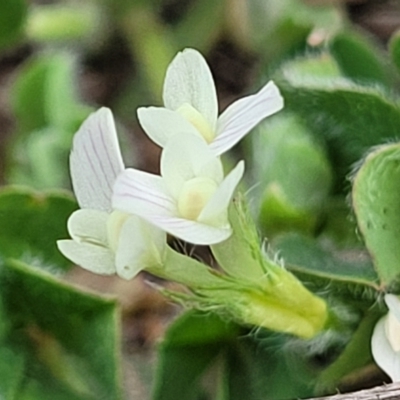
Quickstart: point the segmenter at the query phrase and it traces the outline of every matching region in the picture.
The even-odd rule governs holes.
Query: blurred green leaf
[[[250,400],[279,399],[307,398],[312,395],[314,382],[317,371],[313,366],[309,356],[299,351],[294,360],[292,350],[288,345],[291,339],[266,331],[259,332],[240,337],[224,350],[223,358],[223,373],[221,395],[221,400],[239,400],[243,399]],[[292,356],[288,357],[291,352]]]
[[[399,72],[400,72],[400,30],[399,30],[394,33],[390,39],[388,47],[389,47],[390,54],[393,61]]]
[[[353,179],[352,202],[358,225],[374,263],[378,275],[383,285],[387,286],[400,277],[400,248],[399,244],[400,226],[400,205],[399,200],[400,194],[398,182],[400,178],[400,143],[378,147],[367,156]]]
[[[268,238],[284,230],[299,230],[305,232],[312,232],[317,222],[331,188],[332,180],[332,171],[323,148],[315,142],[311,134],[298,119],[286,113],[282,116],[278,116],[267,123],[262,124],[258,129],[259,134],[252,136],[253,145],[254,163],[253,169],[261,188],[260,224]]]
[[[237,325],[221,320],[219,316],[211,313],[207,314],[194,311],[190,311],[179,318],[169,329],[159,350],[159,362],[154,389],[153,400],[174,400],[178,398],[194,400],[199,398],[200,389],[199,380],[206,370],[217,358],[225,342],[235,338],[239,329]]]
[[[26,26],[26,35],[31,40],[42,43],[55,43],[59,45],[74,42],[75,47],[78,41],[82,44],[89,41],[91,37],[99,38],[104,31],[104,21],[101,20],[99,10],[95,2],[81,2],[77,8],[75,4],[62,3],[39,5],[32,6],[29,13]]]
[[[20,184],[28,184],[38,189],[60,187],[66,186],[68,179],[67,159],[72,140],[72,136],[92,109],[79,102],[75,89],[75,57],[68,53],[49,53],[31,60],[26,64],[20,73],[14,87],[13,96],[13,107],[18,123],[18,134],[14,136],[13,147],[7,169],[7,177],[10,182]]]
[[[355,290],[372,290],[374,291],[378,289],[377,282],[378,278],[374,270],[368,255],[364,253],[359,249],[337,250],[329,246],[324,247],[314,239],[298,234],[291,233],[283,235],[274,241],[274,250],[278,251],[288,269],[302,276],[308,280],[321,280],[323,286],[329,284],[336,283],[343,284],[342,288],[355,286]]]
[[[12,104],[15,115],[17,119],[20,130],[26,132],[41,128],[47,124],[45,106],[46,88],[45,84],[48,72],[48,59],[44,57],[39,57],[28,61],[21,69],[14,84],[12,93]]]
[[[2,0],[0,3],[0,49],[6,48],[12,45],[22,36],[25,20],[26,20],[28,5],[26,0]]]
[[[19,357],[23,358],[25,367],[23,380],[19,381],[16,399],[52,399],[87,400],[108,399],[113,400],[121,399],[118,350],[117,352],[118,332],[117,314],[114,301],[81,292],[59,281],[46,273],[30,267],[20,261],[9,259],[0,267],[0,279],[1,295],[4,306],[6,318],[11,322],[8,334],[4,340],[4,344]]]
[[[24,362],[24,357],[16,352],[11,348],[0,344],[0,377],[1,375],[0,384],[0,398],[6,400],[18,400],[18,392],[24,377],[24,371],[25,367]]]
[[[362,82],[379,83],[385,85],[390,84],[389,74],[384,59],[383,49],[378,48],[377,44],[375,43],[365,35],[362,35],[354,31],[341,32],[334,36],[330,43],[330,49],[344,75],[354,80]]]
[[[208,51],[218,37],[222,27],[221,22],[224,16],[225,7],[230,7],[222,0],[202,0],[198,1],[192,2],[191,6],[184,16],[172,30],[173,36],[179,50],[189,47],[198,49],[201,52]]]
[[[65,192],[55,192],[41,193],[25,188],[6,187],[0,191],[0,215],[1,219],[0,230],[0,255],[4,258],[9,257],[22,258],[34,264],[47,265],[50,270],[56,273],[67,270],[72,265],[59,252],[56,245],[56,240],[68,237],[67,226],[67,220],[69,216],[77,207],[76,202]]]
[[[154,12],[147,6],[142,6],[136,3],[121,19],[119,22],[128,42],[131,52],[136,59],[139,71],[139,80],[144,79],[147,83],[147,89],[151,91],[152,97],[156,102],[161,103],[162,99],[162,91],[165,74],[168,66],[179,49],[174,43],[171,32],[167,27],[163,25]]]
[[[358,86],[342,78],[331,79],[310,77],[301,72],[289,68],[283,72],[287,83],[282,82],[280,88],[285,99],[285,108],[300,116],[318,140],[324,140],[332,163],[335,167],[336,178],[341,190],[346,175],[351,171],[352,164],[358,161],[369,148],[397,137],[400,124],[400,108],[398,102],[377,88]]]
[[[43,128],[49,125],[65,130],[74,132],[89,112],[90,108],[81,104],[78,100],[75,77],[75,58],[73,54],[65,52],[47,53],[32,59],[23,66],[14,85],[12,94],[13,106],[19,125],[20,131],[26,133]]]
[[[363,367],[373,361],[371,350],[371,337],[375,326],[381,314],[374,310],[370,309],[367,315],[362,319],[348,344],[338,358],[327,368],[319,375],[317,385],[316,392],[325,395],[329,393],[333,394],[340,390],[340,381],[347,375]]]

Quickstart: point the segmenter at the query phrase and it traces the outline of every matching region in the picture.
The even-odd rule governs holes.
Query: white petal
[[[234,169],[228,174],[202,211],[198,217],[198,221],[204,223],[216,226],[227,223],[227,211],[235,190],[244,173],[244,162],[240,161]]]
[[[185,181],[197,177],[206,177],[212,179],[219,184],[223,178],[223,168],[220,159],[214,155],[205,141],[198,136],[182,134],[178,134],[172,138],[164,149],[161,155],[161,173],[164,179],[167,187],[172,196],[176,199],[179,195],[181,188]]]
[[[104,246],[108,248],[107,231],[107,221],[109,214],[103,211],[86,209],[81,209],[72,213],[68,220],[68,231],[73,239],[79,242],[85,242]]]
[[[112,202],[114,208],[128,213],[144,217],[149,214],[153,214],[165,216],[171,216],[176,214],[176,205],[174,201],[166,192],[165,186],[162,177],[134,169],[127,169],[119,175],[114,186],[114,190]]]
[[[72,240],[57,240],[57,245],[62,254],[76,264],[94,273],[105,275],[110,275],[115,273],[114,254],[107,248],[88,243],[79,243]]]
[[[166,234],[162,231],[137,216],[131,216],[124,224],[121,230],[116,257],[116,269],[119,276],[128,280],[134,278],[140,271],[149,267],[161,265],[164,251],[166,246]]]
[[[154,215],[147,215],[146,219],[153,224],[176,237],[191,243],[201,245],[209,245],[221,242],[229,237],[233,231],[228,227],[218,228],[195,221],[174,217],[170,217]]]
[[[389,343],[386,336],[385,329],[385,321],[387,317],[385,316],[379,320],[374,330],[371,341],[371,348],[374,359],[378,366],[391,378],[393,382],[400,381],[400,352],[394,352]]]
[[[393,313],[398,321],[400,321],[400,300],[396,295],[390,294],[386,294],[385,297],[385,301],[391,313],[392,312]]]
[[[271,81],[261,89],[258,93],[239,99],[228,107],[221,115],[218,120],[217,127],[217,137],[210,145],[216,155],[220,155],[234,146],[239,141],[253,128],[263,119],[277,112],[283,108],[283,99],[278,89],[274,83]]]
[[[73,188],[79,204],[81,208],[97,209],[105,211],[111,211],[111,197],[113,184],[118,174],[122,171],[124,167],[119,146],[114,122],[112,114],[110,110],[106,108],[101,108],[86,119],[74,137],[72,151],[70,157],[70,165]]]
[[[164,83],[163,95],[164,105],[170,109],[175,110],[185,103],[189,104],[202,114],[214,131],[216,124],[218,112],[218,105],[216,91],[214,81],[210,70],[203,56],[197,51],[193,49],[186,49],[182,52],[178,53],[169,66],[167,70],[166,77]]]
[[[189,135],[190,134],[201,136],[200,132],[187,120],[183,116],[176,112],[166,108],[150,107],[143,107],[138,109],[137,113],[140,124],[151,140],[161,147],[164,147],[169,139],[177,133],[184,132]]]

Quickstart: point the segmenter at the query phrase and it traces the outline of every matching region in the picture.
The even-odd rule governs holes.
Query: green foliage
[[[13,376],[10,380],[0,379],[0,394],[5,400],[28,399],[68,399],[72,400],[109,399],[121,399],[119,369],[119,360],[117,347],[118,331],[117,315],[114,301],[83,293],[59,281],[47,274],[16,260],[8,259],[2,263],[0,270],[0,279],[2,310],[2,317],[8,321],[8,327],[1,337],[0,348],[0,370],[4,372],[1,376]]]
[[[330,41],[330,50],[344,75],[361,83],[377,83],[385,85],[389,85],[389,75],[383,57],[383,50],[375,43],[365,35],[362,35],[354,31],[340,32]]]
[[[397,67],[398,71],[400,71],[400,31],[396,31],[392,36],[389,42],[389,49],[392,60],[395,66]]]
[[[39,193],[27,188],[19,188],[5,187],[0,192],[0,215],[1,219],[0,230],[0,258],[6,258],[10,257],[23,259],[33,264],[37,264],[42,267],[47,266],[52,272],[60,272],[68,270],[71,265],[59,252],[56,246],[56,240],[68,237],[67,220],[69,216],[77,207],[75,202],[68,193],[58,192]]]
[[[10,47],[15,44],[17,40],[21,38],[23,34],[24,23],[25,23],[27,13],[28,5],[26,0],[2,0],[0,4],[0,50]]]
[[[312,140],[311,134],[298,119],[285,113],[284,117],[278,116],[270,123],[265,123],[258,129],[259,133],[253,140],[253,168],[260,184],[261,191],[260,224],[267,237],[271,238],[282,231],[289,230],[297,230],[311,233],[315,228],[331,188],[332,180],[332,171],[323,148]]]
[[[66,186],[67,180],[68,153],[72,142],[72,136],[89,112],[90,108],[78,102],[75,87],[75,59],[71,54],[65,53],[48,54],[32,59],[25,65],[13,87],[13,107],[18,123],[19,134],[14,140],[13,159],[9,160],[9,179],[14,183],[30,184],[38,188],[44,188]]]
[[[355,248],[356,261],[351,258],[352,254],[346,251],[336,252],[333,249],[325,248],[314,239],[299,234],[291,233],[282,236],[274,242],[274,245],[279,251],[284,260],[293,268],[298,270],[326,278],[327,281],[338,280],[357,283],[374,287],[377,281],[377,276],[372,266],[371,259],[364,253],[363,258]]]
[[[285,337],[263,331],[256,334],[247,332],[243,328],[209,313],[188,312],[178,319],[169,329],[159,350],[160,364],[157,372],[153,400],[161,399],[166,400],[180,398],[200,400],[206,391],[211,398],[225,400],[234,400],[238,399],[261,400],[266,398],[289,399],[295,396],[309,396],[313,392],[310,380],[314,379],[316,371],[311,367],[309,358],[305,357],[297,362],[297,367],[303,368],[303,373],[289,375],[289,363],[284,352]]]
[[[397,143],[378,147],[367,156],[354,177],[352,196],[352,202],[359,228],[364,238],[367,247],[373,259],[376,270],[382,285],[389,286],[400,277],[399,263],[400,257],[400,247],[398,243],[400,224],[399,218],[400,214],[399,192],[398,179],[400,179],[400,145]]]
[[[370,147],[386,141],[395,139],[398,135],[398,126],[400,126],[400,108],[397,101],[381,90],[376,88],[359,86],[341,78],[313,78],[305,74],[297,68],[293,70],[290,66],[284,70],[285,83],[282,83],[281,88],[286,101],[286,108],[301,117],[315,137],[325,142],[329,157],[335,168],[336,181],[342,191],[344,177],[351,171],[353,164],[359,160]]]
[[[316,386],[316,391],[323,394],[330,393],[334,394],[338,389],[340,382],[346,375],[358,370],[372,362],[371,346],[370,341],[371,336],[376,323],[381,316],[381,314],[376,310],[372,310],[362,319],[352,337],[339,357],[320,374]]]

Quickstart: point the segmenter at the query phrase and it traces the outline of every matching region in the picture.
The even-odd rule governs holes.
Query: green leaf
[[[6,187],[0,191],[0,213],[1,217],[0,232],[0,255],[4,258],[9,257],[22,258],[31,263],[45,266],[55,273],[67,270],[72,265],[59,252],[56,245],[56,240],[68,237],[67,226],[67,219],[77,206],[75,202],[66,192],[58,191],[39,193],[27,188]]]
[[[388,45],[390,54],[393,61],[393,62],[397,68],[397,69],[400,73],[400,30],[398,30],[391,37]]]
[[[383,286],[388,286],[400,277],[400,248],[399,244],[400,230],[400,191],[398,183],[400,176],[400,143],[395,143],[377,148],[368,155],[354,177],[352,193],[352,202],[358,225],[374,263],[378,275]]]
[[[20,354],[9,347],[3,346],[0,343],[0,374],[1,378],[0,383],[0,398],[6,400],[18,400],[18,392],[23,380],[25,367],[24,362],[24,357]]]
[[[190,311],[178,319],[169,329],[159,350],[159,364],[156,372],[153,400],[174,400],[178,398],[193,400],[198,398],[200,392],[200,384],[199,380],[206,370],[217,358],[226,342],[235,338],[239,330],[237,325],[222,320],[215,314]]]
[[[324,140],[337,176],[338,183],[342,186],[345,176],[350,172],[352,164],[359,160],[370,147],[398,137],[398,126],[400,126],[400,109],[399,104],[377,88],[361,87],[343,79],[311,78],[290,68],[283,72],[287,81],[280,86],[286,102],[286,110],[292,111],[301,117],[318,140]]]
[[[357,81],[364,82],[374,82],[386,85],[390,83],[387,69],[383,61],[383,51],[370,39],[366,35],[362,35],[354,31],[341,32],[334,36],[330,43],[330,49],[344,75]]]
[[[20,131],[27,132],[41,128],[47,124],[47,119],[45,107],[46,88],[45,83],[48,71],[48,59],[45,57],[39,57],[30,60],[22,67],[12,89],[12,105]]]
[[[50,275],[16,260],[7,259],[0,269],[0,281],[1,295],[6,317],[10,324],[7,334],[3,341],[6,346],[24,360],[24,377],[18,384],[18,399],[49,399],[93,400],[102,398],[113,400],[121,399],[118,350],[118,321],[115,301],[84,293],[59,281]]]
[[[381,313],[370,309],[365,317],[361,321],[358,326],[351,339],[339,357],[327,368],[319,375],[316,387],[316,392],[325,395],[329,393],[333,394],[340,389],[340,381],[348,374],[353,373],[357,370],[362,368],[373,360],[371,350],[371,336],[378,319],[381,317]]]
[[[289,359],[285,348],[290,349],[287,345],[290,343],[290,339],[265,331],[240,337],[226,348],[224,355],[224,368],[220,399],[225,400],[239,400],[243,399],[250,400],[308,398],[313,394],[313,382],[317,371],[311,365],[309,357],[304,354],[298,355],[296,359]]]
[[[191,3],[189,9],[173,30],[174,39],[181,50],[187,47],[197,48],[200,51],[206,51],[212,46],[221,30],[221,21],[224,17],[225,5],[224,1],[220,0],[204,0]]]
[[[262,191],[261,196],[260,219],[261,227],[268,238],[282,231],[289,230],[299,230],[305,232],[312,232],[322,211],[331,188],[332,180],[332,171],[323,148],[313,140],[312,135],[297,118],[292,115],[285,113],[264,124],[259,127],[259,135],[252,136],[253,146],[254,172],[257,176],[258,186]]]
[[[345,290],[346,287],[351,288],[354,293],[359,293],[360,296],[364,296],[366,291],[374,293],[378,289],[377,282],[377,276],[373,268],[369,257],[359,249],[343,249],[337,250],[331,247],[325,247],[320,244],[314,239],[297,234],[287,234],[277,238],[274,244],[274,250],[278,251],[288,268],[297,275],[302,276],[304,280],[319,281],[322,286],[330,285],[336,283],[337,290]]]
[[[0,49],[12,46],[23,34],[24,23],[26,18],[28,5],[26,0],[2,0],[0,3]]]

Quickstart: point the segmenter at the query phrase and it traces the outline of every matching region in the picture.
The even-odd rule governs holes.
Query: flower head
[[[112,112],[106,108],[102,108],[87,118],[74,137],[73,148],[70,157],[70,165],[73,188],[81,209],[74,212],[68,220],[68,230],[73,240],[61,240],[57,242],[59,249],[64,255],[75,263],[93,272],[101,274],[111,274],[116,273],[126,279],[131,279],[141,270],[155,263],[160,264],[165,244],[165,233],[135,215],[124,213],[113,209],[111,202],[112,189],[117,177],[124,169]]]
[[[200,136],[207,142],[215,155],[220,155],[231,148],[263,119],[279,111],[283,106],[283,100],[277,87],[272,81],[268,82],[258,93],[242,98],[232,104],[218,117],[218,106],[216,90],[210,69],[202,55],[194,49],[186,49],[177,55],[168,67],[164,84],[163,97],[165,108],[150,107],[138,109],[138,115],[139,121],[146,132],[153,141],[162,147],[166,145],[168,139],[177,133],[184,132]]]
[[[386,374],[389,375],[393,382],[400,381],[400,300],[397,296],[390,294],[385,294],[385,301],[389,309],[388,314],[379,320],[375,327],[372,337],[371,345],[373,357],[374,357],[375,361]]]
[[[244,164],[242,160],[224,179],[222,164],[219,158],[215,156],[203,139],[197,136],[181,133],[173,136],[168,142],[161,155],[161,177],[133,169],[126,169],[118,178],[114,187],[113,204],[114,208],[130,213],[135,213],[167,232],[189,242],[197,244],[212,244],[225,240],[231,233],[231,229],[228,219],[228,208],[234,192],[244,172]]]

